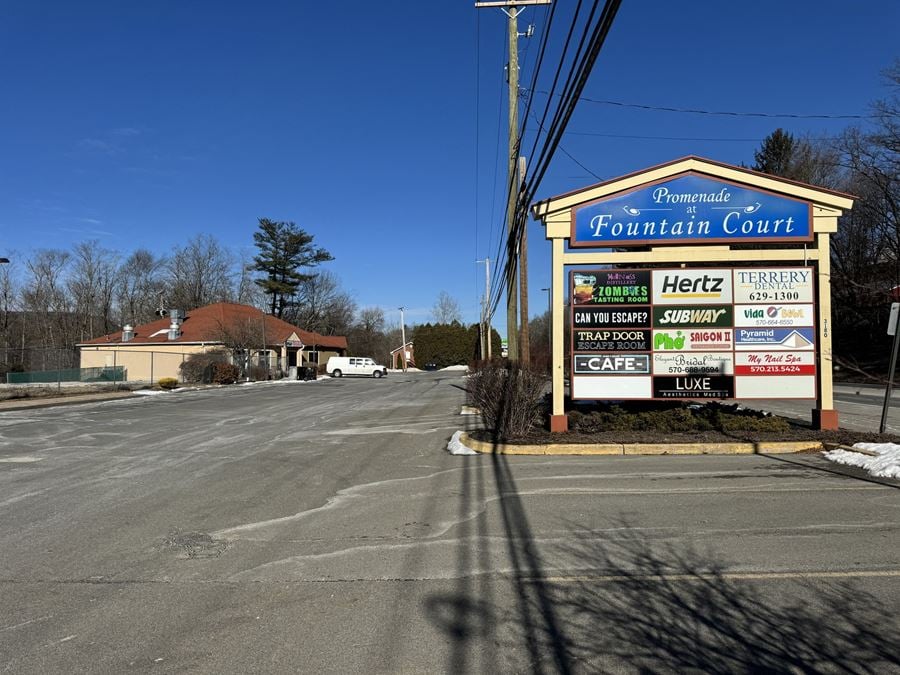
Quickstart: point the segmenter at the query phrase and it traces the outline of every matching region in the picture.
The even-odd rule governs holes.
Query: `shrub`
[[[240,375],[240,371],[238,367],[229,363],[220,362],[213,364],[212,382],[216,384],[232,384],[236,382]]]
[[[507,366],[497,362],[492,362],[479,369],[469,378],[467,389],[469,403],[480,410],[485,426],[493,432],[496,438],[503,439],[525,436],[536,426],[541,423],[542,402],[547,379],[526,366],[513,365]]]
[[[178,382],[176,378],[172,377],[164,377],[159,380],[158,384],[161,389],[168,390],[174,389],[178,386]]]
[[[258,381],[271,379],[269,369],[264,366],[260,365],[252,365],[249,369],[249,375],[251,380]]]
[[[209,352],[194,354],[189,357],[178,367],[184,381],[189,382],[208,382],[213,381],[211,377],[204,378],[204,374],[209,368],[209,373],[213,370],[210,366],[221,363],[227,363],[228,359],[228,354],[222,351]]]

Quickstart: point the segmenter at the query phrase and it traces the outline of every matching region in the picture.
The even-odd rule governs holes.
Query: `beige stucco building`
[[[233,352],[235,345],[246,345],[241,358],[250,363],[268,365],[271,370],[289,373],[293,367],[323,365],[330,356],[345,355],[348,349],[345,336],[324,336],[299,328],[250,306],[231,303],[218,303],[189,311],[181,316],[174,312],[170,316],[136,327],[127,326],[121,331],[100,337],[78,345],[81,368],[124,368],[124,381],[155,382],[164,377],[172,377],[182,381],[180,365],[193,355],[226,349]]]

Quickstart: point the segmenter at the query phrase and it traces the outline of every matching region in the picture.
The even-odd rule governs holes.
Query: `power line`
[[[608,0],[604,5],[599,17],[591,30],[592,21],[599,3],[595,1],[590,12],[567,74],[563,90],[546,138],[532,171],[520,189],[517,198],[514,226],[507,241],[504,267],[508,269],[517,254],[517,244],[527,225],[528,206],[545,174],[581,94],[611,27],[622,0]],[[576,12],[551,91],[555,91],[576,23],[580,12]],[[551,95],[545,109],[543,119],[548,115],[550,106]],[[499,294],[492,304],[492,312],[496,307],[500,298]],[[535,151],[541,134],[536,134]],[[523,123],[523,132],[525,127],[526,119]]]
[[[494,268],[493,277],[494,299],[490,301],[488,309],[491,317],[504,292],[508,272],[509,260],[508,255],[503,255],[503,249],[509,246],[509,236],[505,242],[501,236],[498,241],[495,259],[498,263]],[[537,77],[542,65],[557,3],[550,4],[549,17],[542,38],[540,51],[536,63],[532,80],[532,90],[536,83]],[[515,183],[512,173],[510,174],[505,194],[507,203],[512,197]],[[518,131],[515,144],[516,148],[516,155],[519,155],[523,131]],[[526,106],[526,117],[531,105],[533,96],[529,96]],[[494,209],[492,204],[491,227],[491,232],[493,235],[494,219]],[[497,154],[499,160],[499,118],[498,121],[498,145]],[[496,199],[496,172],[495,174],[494,193]],[[577,13],[573,20],[573,30],[577,19]],[[502,104],[498,109],[498,114],[502,114]],[[501,266],[500,261],[506,261]]]
[[[709,110],[650,105],[608,100],[594,99],[587,97],[581,97],[580,100],[592,103],[621,107],[663,112],[670,112],[721,116],[775,118],[802,119],[871,119],[871,115],[817,114],[778,113],[735,111],[713,111]],[[534,92],[552,97],[552,93],[538,89]]]
[[[506,255],[502,255],[505,242],[500,242],[497,258],[498,262],[502,260],[504,264],[495,266],[495,273],[499,281],[495,284],[496,294],[491,303],[490,310],[492,316],[501,299],[510,267],[517,254],[517,245],[521,230],[517,223],[520,198],[517,198],[516,211],[513,220],[513,225],[505,243]],[[583,0],[579,0],[567,33],[560,60],[554,75],[551,91],[555,91],[566,60],[573,35],[577,26]],[[533,75],[532,90],[536,82],[543,59],[550,30],[549,25],[552,21],[557,4],[555,2],[551,7],[548,27],[543,36],[542,48],[537,66]],[[590,21],[599,3],[595,0],[575,55],[572,60],[573,64],[577,59],[589,31]],[[520,153],[521,144],[528,115],[533,97],[530,96],[526,106],[526,114],[523,118],[522,129],[517,135],[516,154]],[[573,79],[574,67],[570,67],[563,91],[567,93]],[[508,199],[513,196],[515,182],[511,175],[507,187]],[[550,111],[552,100],[548,99],[541,119],[545,120]],[[540,139],[538,134],[532,148],[531,156],[535,157]],[[540,155],[542,161],[546,153],[546,141]],[[554,124],[559,119],[559,108],[554,117]],[[520,189],[524,189],[524,184]]]
[[[610,138],[617,139],[650,140],[689,141],[718,142],[762,142],[765,138],[738,138],[716,137],[695,137],[673,136],[638,135],[626,134],[618,134],[595,132],[589,132],[567,131],[565,135],[574,136],[586,136]],[[810,140],[823,141],[834,140],[839,137],[831,136],[825,136],[823,137],[814,137]]]

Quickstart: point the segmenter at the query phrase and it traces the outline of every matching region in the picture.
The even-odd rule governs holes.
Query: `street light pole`
[[[408,367],[406,353],[405,325],[404,316],[404,308],[402,306],[398,308],[400,312],[401,336],[402,341],[401,352],[401,357],[403,365],[403,369],[404,373],[407,372]]]
[[[489,305],[490,301],[490,257],[480,260],[476,260],[476,263],[485,263],[485,294],[482,306],[482,329],[485,337],[482,346],[482,356],[488,360],[492,359],[491,348],[491,322]]]

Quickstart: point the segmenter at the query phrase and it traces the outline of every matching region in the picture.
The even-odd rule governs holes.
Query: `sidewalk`
[[[99,392],[48,397],[23,398],[0,401],[0,412],[12,410],[50,407],[124,398],[136,396],[133,391],[116,391],[114,392]]]

